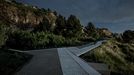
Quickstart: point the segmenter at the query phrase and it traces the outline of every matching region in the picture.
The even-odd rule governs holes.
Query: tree
[[[66,28],[66,21],[65,17],[64,17],[60,15],[59,15],[56,20],[56,22],[55,33],[59,35],[64,35]]]
[[[7,29],[8,28],[4,27],[6,26],[0,23],[0,48],[4,45],[6,41],[8,36],[6,35]]]
[[[41,21],[39,25],[34,28],[35,33],[37,31],[39,31],[50,32],[51,31],[50,28],[51,25],[50,25],[48,20],[47,19],[43,19],[42,23]]]
[[[56,11],[53,12],[56,17],[58,15]]]
[[[134,43],[134,31],[128,30],[124,32],[122,37],[123,37],[124,42],[130,43]]]
[[[87,32],[94,32],[96,29],[93,23],[89,22],[87,26],[85,28]]]
[[[73,15],[69,15],[71,16],[67,19],[67,24],[66,25],[67,31],[66,36],[72,37],[76,37],[81,35],[82,33],[82,26],[79,20],[80,19],[75,18],[77,17]]]
[[[52,12],[48,7],[47,11],[48,13]]]
[[[95,27],[93,23],[89,22],[87,26],[85,28],[85,33],[87,33],[87,36],[90,37],[97,39],[99,38],[99,35],[96,28]]]

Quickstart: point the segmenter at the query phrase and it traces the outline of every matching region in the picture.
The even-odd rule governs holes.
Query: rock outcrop
[[[23,4],[19,3],[12,1],[14,2],[7,0],[1,0],[0,3],[0,19],[4,21],[10,22],[10,24],[19,25],[23,25],[34,26],[38,25],[42,22],[44,21],[42,20],[46,20],[50,23],[48,24],[51,25],[55,26],[56,16],[53,12],[49,11],[50,12],[46,11],[41,10],[43,9],[36,8],[32,6],[30,6]]]
[[[109,37],[109,38],[113,36],[113,33],[106,28],[101,28],[97,29],[97,30],[99,34],[100,35],[104,37]]]

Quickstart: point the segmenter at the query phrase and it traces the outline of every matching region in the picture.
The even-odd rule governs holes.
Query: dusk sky
[[[49,8],[56,11],[64,16],[68,17],[71,14],[76,15],[80,20],[83,25],[87,25],[88,22],[92,22],[98,27],[105,27],[110,29],[111,31],[116,32],[122,32],[129,29],[134,30],[134,0],[16,0],[27,4],[34,5],[35,5],[41,8]]]

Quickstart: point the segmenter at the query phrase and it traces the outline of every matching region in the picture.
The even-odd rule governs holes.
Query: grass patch
[[[32,55],[30,55],[25,53],[13,52],[15,51],[4,50],[0,49],[0,75],[12,75],[16,72],[25,64],[32,58]]]
[[[89,62],[101,62],[106,64],[110,66],[111,74],[112,75],[134,75],[134,57],[133,59],[134,53],[134,49],[133,45],[129,44],[125,44],[117,41],[118,40],[112,39],[110,40],[109,40],[101,45],[101,46],[93,50],[92,51],[85,54],[81,56],[83,59]]]

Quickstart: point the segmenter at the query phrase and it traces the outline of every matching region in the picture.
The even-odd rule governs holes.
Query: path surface
[[[18,75],[101,75],[100,73],[93,68],[86,62],[79,57],[77,56],[81,56],[80,55],[85,53],[101,45],[102,41],[99,41],[99,42],[93,45],[81,47],[82,48],[72,47],[63,48],[51,49],[38,50],[26,51],[20,51],[22,52],[26,52],[31,54],[34,55],[34,56],[29,63],[22,68],[18,73],[15,74]],[[19,51],[17,50],[12,50],[15,51]]]
[[[59,54],[61,63],[61,66],[63,71],[63,75],[102,75],[90,66],[89,65],[89,64],[85,62],[85,61],[78,57],[68,50],[70,48],[62,48],[58,49]]]
[[[46,50],[34,51],[27,52],[29,53],[34,55],[34,56],[31,60],[31,62],[23,67],[16,75],[63,75],[62,72],[60,65],[58,54],[56,49],[46,49],[48,50],[44,49]]]
[[[105,40],[104,41],[100,41],[94,44],[93,43],[81,46],[82,47],[71,47],[67,49],[76,55],[79,56],[88,52],[94,49],[95,48],[100,46]]]
[[[66,50],[68,49],[65,48],[60,48],[62,49],[58,49],[58,51],[60,58],[61,66],[63,71],[63,75],[87,75],[89,74],[85,71],[83,71],[85,70],[81,68],[81,67],[72,57]]]

